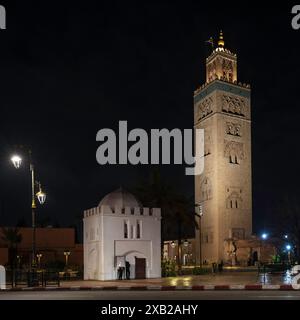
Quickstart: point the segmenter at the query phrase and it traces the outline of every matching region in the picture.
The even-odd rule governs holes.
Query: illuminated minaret
[[[229,247],[236,240],[249,238],[252,232],[252,206],[251,175],[251,121],[250,98],[250,86],[237,82],[237,55],[226,49],[222,31],[220,33],[217,46],[206,60],[206,83],[194,92],[194,122],[195,128],[201,128],[205,130],[205,147],[204,172],[200,175],[195,177],[195,202],[202,205],[203,215],[201,221],[202,262],[232,261],[233,250]],[[200,242],[199,233],[196,229],[197,260],[200,261]]]

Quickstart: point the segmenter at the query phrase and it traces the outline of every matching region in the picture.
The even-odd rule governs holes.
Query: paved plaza
[[[278,285],[291,284],[292,278],[291,274],[288,272],[281,274],[259,274],[256,272],[224,272],[219,274],[199,275],[193,275],[173,277],[153,279],[129,280],[101,281],[95,281],[91,280],[87,281],[64,281],[60,283],[61,287],[80,286],[94,287],[97,286],[109,287],[116,286],[122,286],[126,287],[131,286],[187,286],[210,285],[234,285],[267,284]]]

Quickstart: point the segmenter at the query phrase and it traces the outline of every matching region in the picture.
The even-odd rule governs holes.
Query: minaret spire
[[[220,30],[219,38],[218,43],[218,47],[222,47],[223,48],[225,44],[222,30]]]

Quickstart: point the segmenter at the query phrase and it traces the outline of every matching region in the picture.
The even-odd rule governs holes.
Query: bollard
[[[4,267],[0,265],[0,290],[5,290],[6,288],[6,272]]]

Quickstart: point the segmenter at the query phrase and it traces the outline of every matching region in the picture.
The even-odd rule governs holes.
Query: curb
[[[59,287],[24,287],[14,288],[0,289],[0,292],[19,291],[25,292],[28,291],[103,291],[107,290],[114,291],[176,291],[190,290],[197,291],[209,290],[211,291],[242,290],[278,290],[285,291],[296,290],[300,290],[300,288],[295,288],[291,285],[268,285],[254,284],[240,285],[236,284],[234,285],[205,285],[183,286],[81,286]]]

